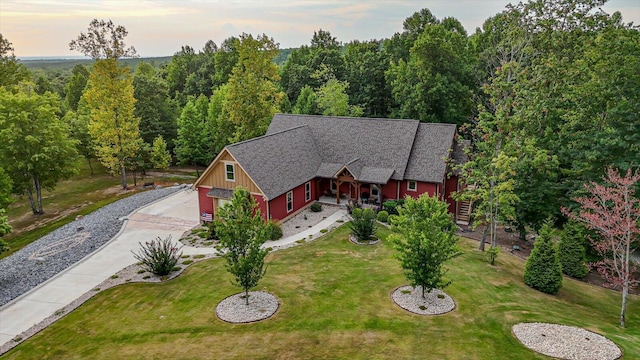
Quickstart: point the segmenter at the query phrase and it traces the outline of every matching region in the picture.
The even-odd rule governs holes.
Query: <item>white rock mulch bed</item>
[[[391,296],[393,301],[399,306],[407,311],[421,315],[437,315],[447,313],[451,311],[455,308],[455,302],[450,296],[441,290],[435,289],[428,293],[425,293],[425,298],[422,297],[422,288],[418,286],[414,288],[407,285],[395,289]]]
[[[283,232],[283,239],[306,230],[332,215],[340,209],[340,207],[323,204],[321,212],[314,212],[307,208],[281,224]]]
[[[541,323],[520,323],[513,326],[512,330],[517,339],[527,347],[532,350],[551,357],[570,360],[612,360],[617,359],[622,356],[622,352],[618,346],[610,340],[603,336],[581,328],[557,324]]]
[[[220,320],[232,323],[247,323],[254,322],[266,319],[274,315],[279,306],[279,301],[275,296],[267,292],[260,291],[249,292],[249,305],[246,305],[245,292],[232,295],[222,300],[216,307],[216,314]]]
[[[375,245],[380,243],[381,241],[380,239],[376,238],[369,241],[364,242],[358,241],[358,240],[355,236],[351,235],[349,237],[350,242],[357,245]]]

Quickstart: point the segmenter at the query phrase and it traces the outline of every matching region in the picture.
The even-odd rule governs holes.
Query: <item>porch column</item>
[[[342,183],[340,180],[336,180],[336,200],[337,204],[340,204],[340,187]]]

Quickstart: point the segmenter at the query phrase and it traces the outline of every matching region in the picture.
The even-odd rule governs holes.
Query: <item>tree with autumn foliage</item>
[[[118,59],[124,57],[133,57],[137,56],[135,48],[124,45],[124,38],[129,34],[123,26],[116,26],[110,21],[93,19],[87,33],[81,33],[78,38],[70,42],[70,49],[79,51],[95,60],[83,97],[90,112],[88,127],[96,153],[102,164],[113,173],[120,172],[123,190],[127,190],[126,173],[126,165],[135,155],[139,149],[141,142],[139,134],[139,127],[140,119],[134,115],[135,103],[133,81],[129,68],[118,65]]]
[[[640,200],[635,195],[635,187],[640,179],[640,168],[633,172],[630,166],[625,175],[621,176],[618,169],[608,167],[603,184],[592,183],[583,185],[589,195],[573,199],[580,204],[581,208],[577,213],[573,213],[564,208],[563,211],[569,218],[586,223],[587,228],[598,232],[599,237],[590,239],[595,250],[602,256],[602,260],[594,264],[598,270],[609,282],[612,287],[622,287],[622,301],[620,317],[620,326],[625,327],[625,320],[626,306],[629,289],[639,283],[633,276],[636,269],[631,263],[631,256],[634,251],[633,243],[640,241]]]

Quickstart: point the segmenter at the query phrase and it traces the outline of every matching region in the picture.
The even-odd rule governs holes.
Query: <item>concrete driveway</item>
[[[0,308],[0,346],[9,341],[92,289],[117,272],[126,267],[137,262],[131,252],[139,249],[139,242],[149,241],[157,237],[164,238],[171,235],[173,240],[177,241],[183,233],[199,223],[197,193],[188,189],[176,193],[135,211],[125,221],[121,230],[114,238],[90,255],[47,281]],[[211,253],[212,249],[183,247],[183,254]]]

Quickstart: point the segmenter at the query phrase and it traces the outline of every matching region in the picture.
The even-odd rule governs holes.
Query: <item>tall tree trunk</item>
[[[488,225],[485,220],[484,228],[481,237],[479,249],[480,250],[484,252],[485,250],[485,245],[488,228]]]
[[[91,158],[88,156],[86,157],[87,159],[90,170],[90,176],[93,176],[94,175],[94,171],[92,167]]]
[[[42,191],[41,185],[37,177],[34,176],[34,188],[35,186],[37,200],[38,214],[42,214],[44,213],[42,204],[42,200],[41,189]]]
[[[122,186],[123,190],[127,190],[127,187],[126,174],[124,161],[121,161],[121,176]]]
[[[519,234],[519,239],[522,241],[526,241],[526,228],[525,226],[518,223],[517,228],[517,230]]]
[[[622,301],[620,317],[620,323],[621,327],[625,327],[625,322],[626,306],[628,291],[628,284],[623,285],[622,297]]]
[[[25,189],[25,193],[27,196],[28,197],[30,206],[33,214],[36,215],[38,214],[31,189],[28,187],[26,188]]]

